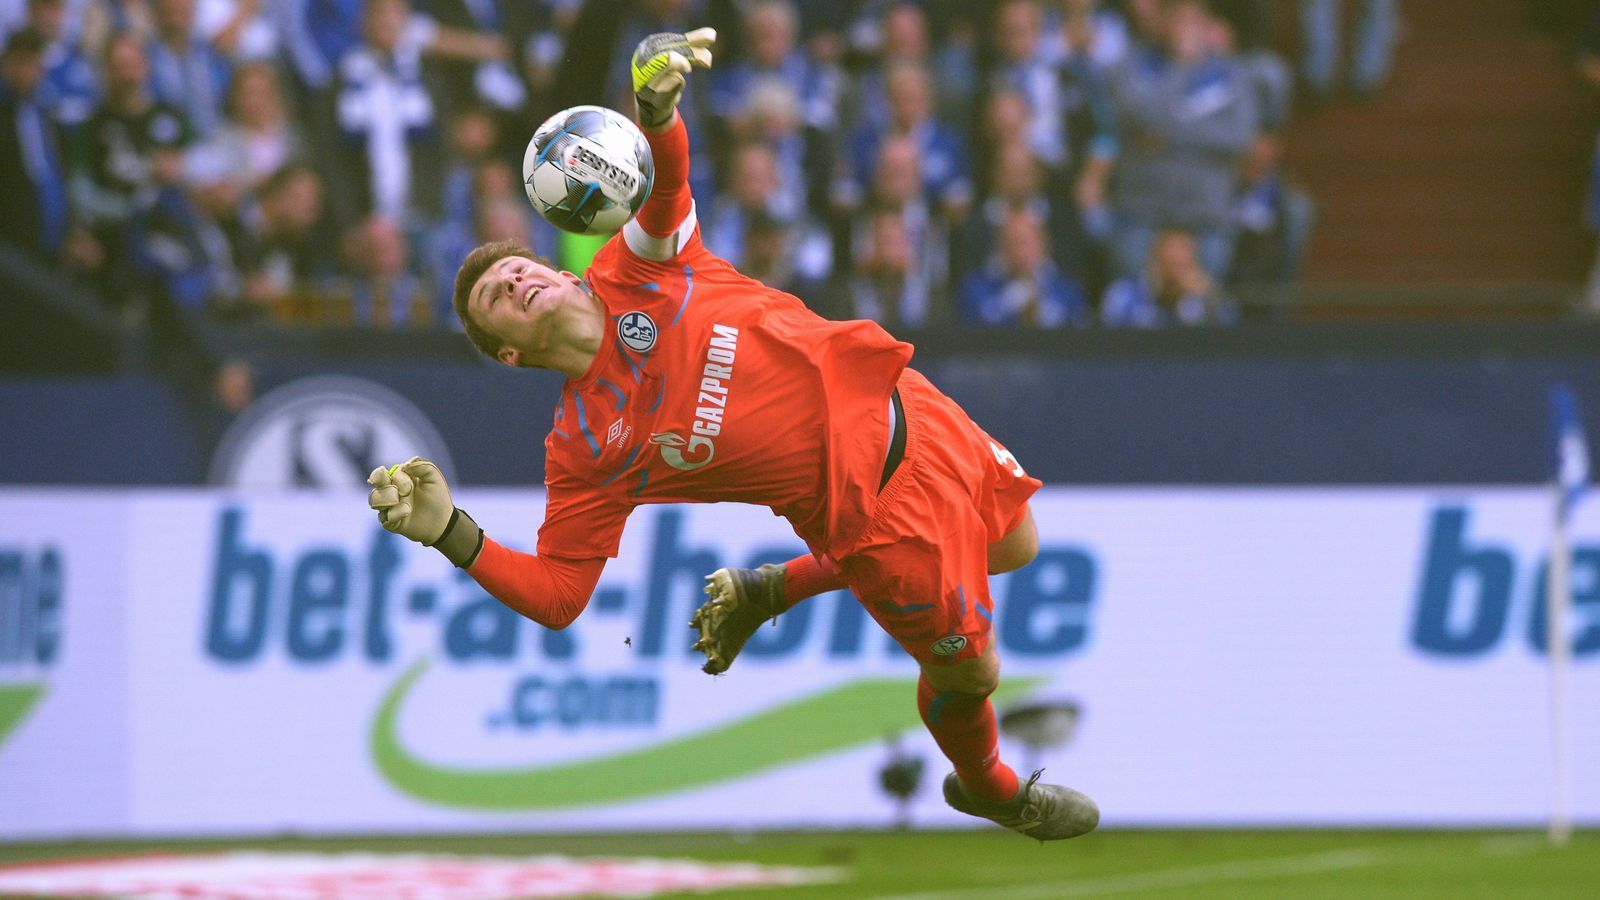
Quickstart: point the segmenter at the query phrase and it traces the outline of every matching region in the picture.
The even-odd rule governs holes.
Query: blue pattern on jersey
[[[558,427],[552,429],[554,433],[558,435],[563,438],[570,439],[570,434],[563,430]]]
[[[645,411],[652,414],[660,406],[664,396],[664,380],[658,384],[658,395],[650,407]]]
[[[638,497],[645,488],[648,482],[648,468],[640,472],[640,481],[638,485],[633,491],[631,496]]]
[[[681,305],[672,322],[673,325],[677,325],[692,296],[693,288],[693,272],[691,267],[685,265],[684,269],[686,284],[684,297]]]
[[[639,285],[642,288],[654,292],[660,292],[660,285],[656,282],[652,281],[650,282],[646,282]]]
[[[632,466],[639,454],[641,447],[636,445],[629,455],[621,468],[600,482],[599,487],[605,487],[622,475]]]
[[[594,457],[598,458],[601,454],[601,448],[587,425],[585,409],[579,394],[573,394],[581,432],[587,440],[592,449]]]
[[[597,379],[597,383],[609,389],[615,393],[617,397],[617,405],[614,411],[620,412],[626,404],[626,396],[622,390],[615,385],[604,379]]]
[[[631,357],[627,347],[621,341],[619,336],[617,349],[622,358],[628,363],[634,380],[636,384],[642,382],[642,372],[639,364],[636,364]],[[644,357],[640,357],[642,362]]]
[[[958,594],[960,618],[965,620],[966,614],[966,602],[964,596],[963,586],[958,585]]]
[[[993,616],[991,612],[985,609],[981,602],[975,605],[975,608],[979,615],[988,621],[992,623]]]

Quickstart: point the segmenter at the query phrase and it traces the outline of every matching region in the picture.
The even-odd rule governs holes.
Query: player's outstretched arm
[[[665,131],[671,124],[685,84],[685,77],[693,67],[708,68],[712,65],[711,47],[716,41],[716,31],[711,28],[699,28],[685,34],[665,32],[649,35],[637,46],[631,61],[632,79],[640,123],[647,134]]]
[[[466,570],[491,595],[518,613],[549,628],[562,629],[573,622],[587,605],[604,565],[604,558],[571,560],[518,552],[504,547],[487,537],[471,516],[454,506],[446,481],[435,463],[415,456],[405,463],[375,469],[369,477],[369,506],[378,512],[380,524],[387,530],[440,551],[453,564]]]
[[[630,235],[630,245],[647,258],[666,259],[675,254],[694,227],[690,221],[693,205],[688,183],[689,149],[687,132],[676,110],[685,85],[685,77],[694,67],[709,68],[712,64],[711,47],[717,38],[714,28],[699,28],[685,34],[660,33],[647,36],[636,49],[632,59],[632,79],[640,124],[651,147],[655,170],[654,185],[635,222],[651,238],[673,240],[642,240],[639,235]]]

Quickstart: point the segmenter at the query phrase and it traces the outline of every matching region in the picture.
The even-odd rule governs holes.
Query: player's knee
[[[924,665],[921,670],[932,686],[942,693],[962,694],[982,698],[991,695],[999,685],[1000,661],[991,646],[983,656],[965,661],[954,666],[936,666]]]

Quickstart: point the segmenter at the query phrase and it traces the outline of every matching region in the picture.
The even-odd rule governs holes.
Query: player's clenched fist
[[[711,46],[716,42],[716,31],[711,28],[699,28],[686,33],[656,33],[645,38],[637,47],[632,58],[632,82],[639,111],[639,122],[647,128],[659,128],[669,124],[684,87],[684,77],[692,67],[709,68],[712,64]]]
[[[405,463],[374,469],[367,480],[372,489],[369,495],[369,506],[377,511],[380,524],[386,529],[414,541],[437,548],[455,565],[465,567],[471,564],[482,547],[482,531],[468,515],[454,506],[447,483],[436,464],[420,457],[413,457]]]

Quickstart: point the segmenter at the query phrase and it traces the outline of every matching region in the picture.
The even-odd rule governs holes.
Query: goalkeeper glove
[[[636,48],[631,62],[632,80],[640,123],[649,129],[659,129],[670,123],[684,86],[684,77],[692,67],[709,68],[712,64],[711,46],[717,39],[713,28],[699,28],[686,33],[656,33],[645,38]]]
[[[453,505],[447,483],[436,464],[420,457],[413,457],[405,463],[374,469],[367,481],[373,488],[369,495],[369,506],[377,511],[381,527],[409,539],[437,549],[456,566],[467,569],[476,558],[483,547],[483,532],[470,516]]]

